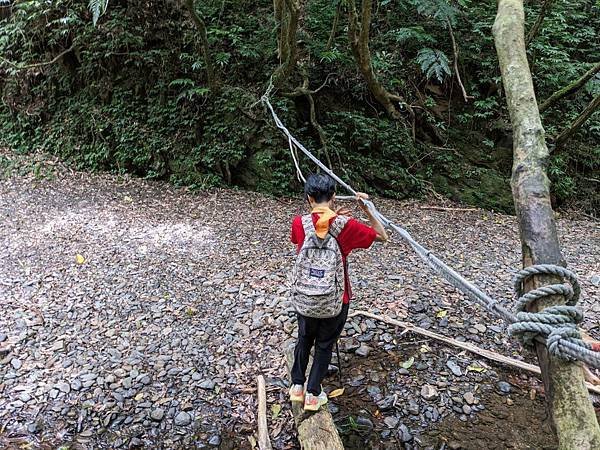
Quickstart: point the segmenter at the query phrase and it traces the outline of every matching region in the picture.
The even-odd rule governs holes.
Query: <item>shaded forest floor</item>
[[[0,181],[0,351],[0,447],[57,448],[252,448],[256,422],[255,375],[262,373],[267,377],[270,433],[276,448],[297,448],[287,397],[282,347],[294,336],[295,318],[286,300],[286,277],[295,252],[288,239],[291,217],[306,211],[302,201],[224,190],[196,193],[131,178],[73,172],[56,162],[21,159],[2,151],[4,173]],[[386,325],[356,317],[349,320],[341,340],[344,395],[332,400],[330,405],[348,448],[554,448],[543,412],[543,394],[539,382],[525,374],[512,372],[454,348],[397,331]],[[352,255],[355,308],[384,313],[477,345],[533,362],[533,356],[508,339],[503,324],[427,271],[417,256],[395,237],[389,243]],[[515,217],[483,211],[440,211],[425,209],[430,203],[377,200],[381,209],[463,274],[508,306],[511,302],[510,280],[521,258]],[[558,222],[566,259],[580,276],[586,329],[599,338],[600,296],[600,234],[597,222],[561,217]],[[336,377],[330,378],[327,391],[340,386]]]

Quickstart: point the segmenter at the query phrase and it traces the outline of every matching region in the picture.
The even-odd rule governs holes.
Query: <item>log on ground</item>
[[[323,407],[317,413],[308,413],[303,410],[303,405],[298,402],[292,402],[292,410],[298,433],[298,440],[303,450],[343,450],[344,447],[332,417],[327,407]],[[291,377],[290,373],[294,361],[293,346],[287,346],[284,350],[288,371],[291,383]]]

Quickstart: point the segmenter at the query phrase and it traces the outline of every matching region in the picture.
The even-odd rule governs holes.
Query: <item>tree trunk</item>
[[[533,39],[538,35],[541,28],[542,23],[552,3],[552,0],[545,0],[542,6],[539,14],[535,22],[527,36],[526,41],[526,48],[530,44]]]
[[[210,49],[207,36],[207,31],[206,26],[202,18],[197,13],[195,7],[194,0],[185,0],[184,4],[189,13],[192,20],[197,28],[200,35],[202,51],[205,64],[209,87],[214,91],[218,90],[218,83],[214,73],[214,69],[210,53]]]
[[[600,72],[600,62],[598,62],[589,70],[581,77],[577,80],[569,85],[557,91],[550,96],[547,100],[543,102],[539,109],[540,112],[544,112],[546,110],[551,106],[561,99],[572,94],[578,90],[586,84],[596,73]]]
[[[283,0],[273,0],[274,16],[278,32],[277,33],[277,52],[279,61],[281,62],[283,58],[282,47],[283,43],[282,34],[283,7],[284,7]]]
[[[447,22],[449,33],[451,38],[453,49],[454,61],[453,63],[455,71],[455,75],[463,96],[465,103],[467,103],[469,99],[472,99],[473,97],[468,95],[462,81],[459,70],[458,57],[459,59],[459,49],[455,39],[452,27],[451,21],[447,18]]]
[[[7,0],[9,1],[0,1],[0,20],[7,19],[11,16],[12,12],[12,0]]]
[[[556,139],[556,150],[563,146],[565,142],[573,136],[573,135],[587,120],[600,106],[600,93],[592,100],[584,110],[569,127],[562,131]]]
[[[514,153],[513,174],[511,183],[521,238],[523,267],[543,263],[565,265],[558,239],[553,213],[550,202],[549,181],[545,172],[545,167],[548,154],[527,58],[524,37],[524,21],[523,0],[499,0],[497,16],[493,28],[493,32],[514,135]],[[552,416],[561,449],[591,450],[600,448],[600,429],[584,383],[583,371],[579,365],[558,359],[549,355],[544,345],[537,344],[536,349],[545,387],[547,405]],[[562,297],[549,297],[533,305],[531,310],[536,311],[555,304],[564,303]],[[524,288],[528,290],[552,282],[549,277],[536,277]]]
[[[274,0],[276,18],[280,14],[279,29],[278,33],[280,42],[279,47],[280,65],[274,75],[274,84],[279,87],[285,83],[291,74],[296,65],[297,57],[297,41],[296,37],[299,19],[300,7],[298,0]],[[282,7],[281,12],[277,12],[279,7]]]
[[[337,6],[333,20],[331,29],[327,44],[326,45],[326,50],[330,50],[333,45],[337,31],[338,24],[340,15],[341,15],[341,1]]]
[[[365,80],[370,91],[375,98],[384,108],[389,115],[396,120],[401,119],[401,114],[392,102],[392,100],[401,102],[410,108],[401,97],[389,93],[378,80],[373,70],[369,45],[369,38],[372,7],[372,0],[362,0],[361,16],[359,21],[355,0],[348,0],[348,16],[349,20],[348,31],[348,36],[352,52],[359,69]]]

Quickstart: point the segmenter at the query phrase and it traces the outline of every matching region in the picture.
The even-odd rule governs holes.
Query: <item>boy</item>
[[[290,390],[290,399],[294,402],[304,402],[305,411],[316,411],[327,402],[327,397],[321,388],[321,384],[327,372],[331,360],[333,347],[344,327],[352,294],[347,268],[347,257],[353,249],[369,248],[374,241],[387,241],[388,236],[382,224],[374,217],[363,202],[368,196],[362,193],[357,193],[357,203],[367,216],[371,226],[366,225],[350,217],[350,212],[346,207],[332,211],[336,186],[334,180],[326,174],[313,174],[308,177],[305,184],[305,196],[311,208],[311,216],[300,216],[295,217],[292,224],[291,241],[296,244],[298,253],[302,248],[307,232],[316,234],[323,241],[328,234],[337,241],[343,264],[343,291],[341,312],[333,317],[323,318],[309,317],[298,313],[298,339],[294,353],[295,360],[292,370],[292,386]],[[314,360],[308,379],[306,394],[304,388],[310,352],[313,345],[315,349]]]

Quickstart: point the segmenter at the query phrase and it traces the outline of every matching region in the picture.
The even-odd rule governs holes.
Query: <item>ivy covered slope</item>
[[[289,129],[341,174],[362,189],[397,197],[415,196],[433,191],[465,202],[512,212],[509,181],[512,158],[512,139],[491,31],[497,3],[492,0],[381,0],[371,3],[358,0],[191,1],[90,0],[58,0],[51,2],[0,0],[0,143],[20,151],[39,149],[58,154],[81,168],[127,172],[200,188],[218,185],[233,185],[281,195],[298,189],[286,143],[260,105],[254,105],[272,77],[276,87],[272,101]],[[594,0],[527,1],[528,52],[549,146],[553,149],[548,166],[556,204],[576,204],[595,214],[599,209],[600,123],[600,5]],[[303,171],[313,167],[302,161]]]

